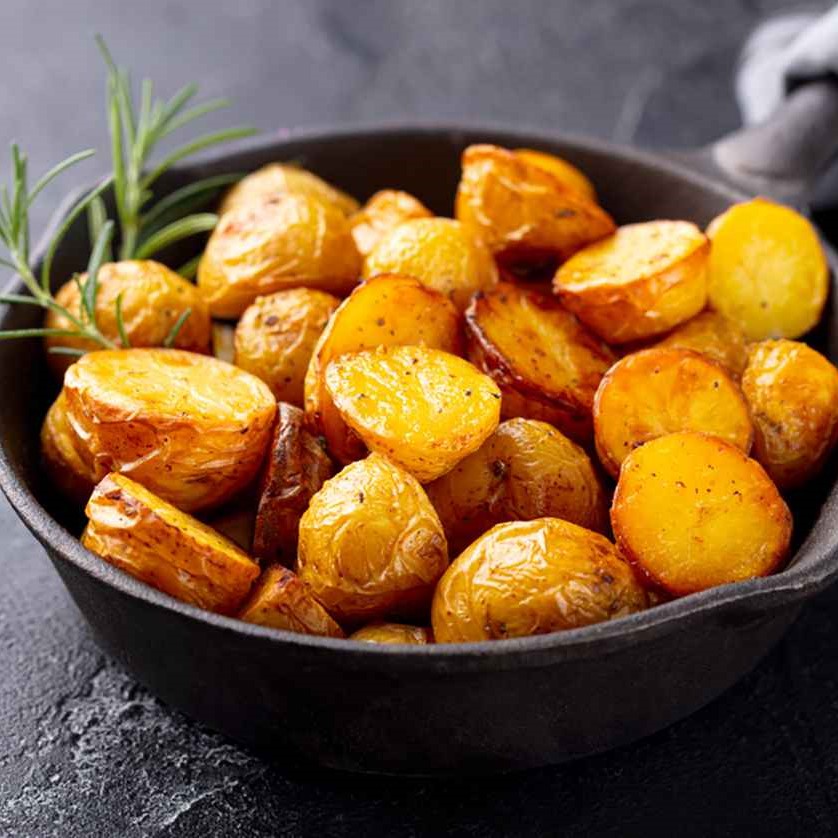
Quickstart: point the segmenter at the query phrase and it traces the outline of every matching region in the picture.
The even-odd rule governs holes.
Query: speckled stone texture
[[[465,835],[835,835],[838,831],[838,591],[827,592],[809,606],[783,643],[740,685],[697,715],[637,745],[570,765],[503,778],[434,782],[316,773],[263,762],[165,708],[100,653],[42,552],[0,500],[0,835],[27,838],[92,836]],[[268,132],[280,127],[357,121],[442,118],[492,121],[588,134],[651,146],[689,146],[708,140],[737,124],[729,79],[739,41],[761,16],[789,3],[722,0],[707,2],[583,0],[414,0],[337,0],[109,3],[104,0],[3,0],[0,4],[0,141],[19,138],[39,172],[68,152],[90,145],[104,149],[102,66],[92,47],[92,32],[102,31],[119,59],[165,83],[164,92],[197,78],[207,95],[230,95],[236,107],[207,123],[249,122]],[[57,197],[104,167],[102,160],[81,166],[44,195],[34,219],[43,223]]]

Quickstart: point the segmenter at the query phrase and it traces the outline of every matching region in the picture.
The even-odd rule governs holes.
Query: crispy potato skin
[[[491,529],[454,560],[438,585],[432,604],[432,625],[436,643],[494,640],[543,634],[585,626],[633,613],[647,607],[647,597],[631,569],[607,538],[568,522],[552,518],[543,518],[532,521],[503,523]]]
[[[308,195],[292,193],[269,199],[260,204],[248,204],[224,214],[210,237],[198,268],[198,286],[207,301],[212,316],[222,318],[237,318],[259,296],[294,287],[317,288],[340,296],[349,292],[359,279],[362,260],[355,247],[348,219],[333,205]]]
[[[717,437],[685,431],[658,438],[633,451],[623,464],[611,511],[612,525],[619,550],[656,586],[677,597],[719,585],[771,574],[787,556],[792,530],[791,513],[763,468],[739,449]]]
[[[590,333],[568,312],[554,298],[504,282],[491,292],[476,296],[466,313],[466,336],[469,360],[494,379],[503,392],[502,413],[503,418],[521,417],[546,420],[575,440],[585,443],[592,439],[592,410],[594,395],[602,377],[616,359],[610,349]]]
[[[325,292],[307,288],[295,288],[260,297],[246,309],[235,330],[235,364],[263,380],[271,389],[278,400],[302,407],[304,395],[304,378],[315,346],[330,317],[340,303],[337,298]]]
[[[617,477],[622,463],[634,449],[655,438],[680,431],[695,431],[713,434],[733,444],[747,454],[753,442],[754,430],[746,402],[738,386],[721,365],[692,350],[666,347],[655,347],[626,356],[615,364],[603,379],[597,392],[594,405],[595,444],[601,463],[612,476]]]
[[[751,346],[747,365],[742,381],[743,392],[750,407],[756,429],[754,455],[778,486],[785,489],[799,487],[818,473],[838,440],[838,370],[823,356],[805,344],[788,340],[768,340]]]
[[[92,471],[77,452],[80,442],[67,418],[66,409],[66,396],[62,390],[48,411],[41,429],[41,443],[42,461],[47,474],[52,482],[62,494],[79,503],[85,504],[91,493],[96,482]]]
[[[316,433],[324,436],[332,456],[345,465],[366,455],[366,446],[342,419],[326,388],[325,371],[329,363],[342,355],[380,346],[412,345],[427,346],[456,354],[461,353],[460,316],[453,304],[441,293],[425,286],[416,278],[387,275],[368,280],[357,287],[332,316],[316,344],[305,377],[305,407],[308,423]]]
[[[351,635],[349,639],[367,643],[388,644],[426,645],[433,642],[429,628],[393,623],[373,623],[358,630]]]
[[[710,247],[707,239],[694,224],[684,221],[654,221],[622,226],[612,235],[580,251],[559,268],[554,279],[554,289],[564,305],[604,340],[611,344],[621,344],[662,334],[699,313],[707,302],[706,269]]]
[[[86,507],[88,523],[82,538],[83,545],[110,563],[152,586],[178,599],[218,613],[231,614],[237,610],[259,573],[258,565],[234,544],[207,526],[159,498],[139,484],[122,475],[114,473],[106,476],[96,487]]]
[[[266,561],[292,566],[296,557],[299,522],[311,499],[333,474],[332,464],[321,442],[304,427],[304,412],[297,407],[284,403],[279,403],[274,435],[261,482],[252,551],[255,556]]]
[[[114,470],[130,476],[161,497],[187,512],[221,505],[254,479],[267,449],[276,412],[276,402],[267,386],[251,374],[211,357],[176,350],[156,349],[103,350],[84,355],[67,371],[64,388],[68,419],[80,442],[78,454],[97,480]]]
[[[381,348],[342,356],[329,364],[325,375],[327,390],[341,416],[371,450],[382,454],[424,483],[435,479],[451,469],[462,459],[479,448],[499,424],[501,393],[494,382],[465,360],[445,352],[425,347],[408,346]]]
[[[735,380],[739,381],[747,363],[748,351],[743,331],[733,321],[716,311],[706,310],[679,326],[655,345],[662,347],[674,347],[694,350],[723,365]]]
[[[209,351],[211,326],[208,306],[195,286],[160,263],[148,260],[130,260],[103,264],[99,271],[96,307],[97,325],[104,336],[121,345],[115,312],[116,299],[121,296],[123,323],[132,347],[160,347],[183,313],[190,308],[191,313],[178,333],[174,343],[176,348],[202,353]],[[59,379],[75,359],[70,356],[54,354],[50,349],[62,347],[91,351],[101,348],[95,342],[75,337],[52,337],[44,339],[49,366]],[[80,314],[80,292],[76,282],[70,279],[56,292],[56,301],[74,315]],[[45,318],[44,327],[62,329],[72,328],[70,322],[62,315],[50,309]]]
[[[795,338],[809,331],[819,321],[826,301],[829,284],[829,267],[817,234],[808,220],[791,208],[760,198],[734,205],[710,224],[707,230],[712,246],[709,260],[708,281],[709,300],[711,307],[723,313],[741,328],[750,342],[769,338]]]
[[[345,637],[343,630],[313,596],[304,582],[290,570],[282,566],[277,565],[266,568],[238,616],[243,621],[297,633],[341,638]]]
[[[366,258],[380,240],[382,236],[400,224],[413,219],[434,217],[432,213],[416,198],[409,193],[397,190],[383,190],[374,194],[358,212],[351,217],[352,234],[359,254]]]
[[[300,523],[297,572],[335,619],[355,623],[395,617],[409,618],[423,613],[429,604],[436,584],[448,564],[447,545],[440,520],[417,480],[375,452],[365,459],[349,465],[327,482],[313,498]]]
[[[596,202],[597,198],[594,186],[584,173],[564,159],[548,153],[530,149],[517,149],[513,152],[521,159],[550,173],[566,187],[592,202]]]
[[[608,523],[605,492],[586,452],[548,423],[521,418],[504,421],[478,450],[458,463],[452,470],[427,486],[426,491],[442,522],[452,555],[458,553],[494,525],[507,521],[552,517],[567,520],[594,531],[603,532]]]
[[[369,278],[384,274],[395,274],[414,277],[428,287],[438,291],[451,299],[460,311],[464,310],[475,292],[492,288],[498,281],[497,269],[489,252],[464,225],[454,220],[434,217],[410,220],[398,225],[382,235],[379,241],[364,261],[363,276]]]

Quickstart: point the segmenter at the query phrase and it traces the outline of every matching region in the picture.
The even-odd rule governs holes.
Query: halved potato
[[[300,523],[297,572],[317,598],[336,619],[355,623],[400,616],[408,618],[425,613],[435,586],[448,564],[447,546],[439,519],[422,488],[414,478],[379,454],[372,454],[366,459],[350,464],[325,484],[313,498]]]
[[[707,300],[706,268],[710,247],[707,238],[694,224],[684,221],[652,221],[622,226],[612,235],[582,250],[560,267],[554,279],[554,289],[565,306],[608,343],[619,344],[663,334],[702,311]]]
[[[605,492],[587,454],[552,426],[544,422],[520,418],[504,421],[478,450],[461,461],[450,471],[427,486],[426,491],[442,522],[451,552],[456,554],[494,525],[506,521],[556,517],[602,533],[607,525],[607,512]]]
[[[422,482],[428,482],[447,472],[459,461],[477,449],[496,428],[499,420],[501,394],[494,382],[466,361],[448,353],[425,347],[408,346],[380,348],[342,356],[329,364],[325,376],[327,390],[341,416],[371,450],[383,454]]]
[[[78,454],[97,480],[114,470],[130,476],[164,499],[189,512],[222,504],[250,482],[256,474],[267,449],[277,405],[268,387],[253,375],[209,356],[164,349],[103,350],[82,356],[67,372],[64,386],[68,419],[79,440]]]
[[[106,476],[96,487],[86,507],[88,522],[82,538],[82,544],[108,562],[146,583],[176,598],[208,610],[226,614],[233,614],[241,604],[259,573],[258,565],[234,544],[206,525],[179,510],[126,476],[114,473]]]
[[[429,218],[434,215],[416,198],[409,193],[397,190],[383,190],[374,194],[350,220],[354,240],[359,253],[364,257],[368,256],[383,235],[405,221],[420,218]]]
[[[365,456],[366,446],[342,419],[326,388],[325,371],[329,363],[342,355],[380,346],[411,345],[428,346],[457,354],[461,351],[460,316],[449,299],[413,278],[387,275],[367,280],[355,289],[332,316],[316,345],[305,378],[305,409],[311,428],[325,437],[330,453],[339,461],[346,464]]]
[[[426,645],[432,642],[430,629],[427,628],[395,623],[374,623],[366,626],[353,633],[349,639],[368,643],[393,644]]]
[[[680,325],[655,345],[661,347],[674,347],[694,350],[721,364],[736,380],[740,379],[747,362],[747,348],[744,333],[733,321],[716,311],[706,310]]]
[[[66,395],[62,390],[48,411],[41,429],[41,450],[44,467],[53,485],[63,494],[69,498],[83,504],[87,501],[96,483],[92,469],[87,465],[78,452],[81,443],[67,417],[66,408]]]
[[[597,386],[615,359],[609,348],[590,333],[552,297],[506,283],[491,292],[476,296],[466,314],[466,331],[469,359],[497,382],[503,394],[502,415],[506,418],[519,416],[547,421],[577,441],[588,442],[592,435],[592,405]]]
[[[755,427],[754,455],[779,487],[788,488],[800,486],[818,473],[838,441],[838,369],[819,353],[805,344],[788,340],[769,340],[751,346],[747,365],[742,381],[743,391],[751,411]]]
[[[615,364],[602,380],[594,404],[594,418],[596,450],[603,465],[612,476],[616,477],[624,460],[634,449],[655,438],[680,431],[704,432],[720,437],[747,453],[752,445],[754,431],[747,404],[738,386],[721,366],[702,355],[687,349],[654,347],[627,356]]]
[[[633,613],[647,607],[647,597],[631,569],[607,538],[568,522],[552,518],[543,518],[532,521],[504,523],[495,527],[476,541],[451,564],[438,585],[432,604],[432,626],[436,642],[445,643],[502,639],[548,633],[585,626]]]
[[[734,321],[751,341],[773,338],[795,338],[809,331],[820,319],[828,293],[829,279],[828,264],[817,234],[808,220],[791,208],[760,198],[731,206],[708,226],[707,233],[712,243],[709,261],[708,286],[710,305]]]
[[[311,593],[306,584],[288,568],[274,565],[264,571],[238,616],[243,621],[297,633],[341,638],[345,636],[343,631]]]
[[[632,452],[622,467],[611,511],[612,525],[619,549],[652,583],[677,597],[719,585],[770,574],[786,558],[792,530],[791,513],[763,468],[738,448],[714,436],[685,431],[658,438]]]
[[[591,201],[597,202],[595,189],[592,183],[583,172],[562,158],[552,154],[535,150],[522,148],[516,149],[514,153],[526,162],[541,168],[550,173],[565,186]]]

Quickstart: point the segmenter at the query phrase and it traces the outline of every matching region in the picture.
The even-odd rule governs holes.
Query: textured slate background
[[[257,759],[161,705],[100,653],[44,556],[2,500],[0,503],[0,836],[203,836],[397,834],[401,836],[451,834],[667,835],[752,835],[834,835],[838,830],[838,660],[835,655],[838,592],[828,592],[811,604],[783,643],[740,685],[694,717],[631,748],[565,766],[503,778],[434,783],[313,773],[289,773]],[[487,0],[483,2],[327,0],[214,3],[1,0],[0,7],[0,142],[19,138],[38,172],[66,153],[90,145],[105,149],[102,66],[92,46],[92,32],[102,31],[120,60],[164,83],[165,92],[196,78],[207,95],[231,95],[234,112],[214,118],[216,126],[245,121],[267,131],[283,126],[397,118],[483,119],[585,133],[652,146],[691,145],[711,139],[737,123],[728,80],[739,41],[762,15],[786,4],[756,0],[690,2]],[[105,167],[103,161],[85,164],[45,195],[34,216],[43,223],[58,196]]]

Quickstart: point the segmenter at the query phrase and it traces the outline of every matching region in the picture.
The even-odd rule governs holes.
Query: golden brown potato
[[[655,345],[662,347],[674,347],[694,350],[721,364],[736,380],[740,379],[747,362],[747,348],[744,334],[734,322],[718,312],[707,309],[679,326]]]
[[[736,447],[714,436],[684,431],[655,439],[632,452],[623,464],[611,511],[613,530],[620,550],[652,583],[677,597],[727,583],[770,574],[786,557],[792,528],[791,513],[761,466]]]
[[[439,292],[426,287],[418,279],[395,276],[378,276],[359,285],[333,315],[317,343],[305,377],[305,409],[311,427],[324,436],[332,456],[344,464],[360,459],[366,452],[366,446],[342,419],[327,391],[325,380],[325,371],[329,363],[342,355],[380,346],[411,345],[427,346],[457,354],[461,351],[460,318],[454,304]]]
[[[67,417],[66,410],[66,396],[62,390],[48,411],[41,429],[41,449],[44,468],[52,483],[63,495],[82,504],[87,501],[95,485],[95,479],[92,471],[78,453],[78,448],[81,443]]]
[[[261,482],[252,549],[253,554],[260,559],[292,566],[296,557],[299,522],[311,499],[333,473],[332,465],[321,441],[304,428],[304,412],[297,407],[284,403],[279,403],[274,435]]]
[[[359,253],[364,257],[368,256],[383,235],[406,221],[419,218],[431,218],[433,214],[418,199],[406,192],[395,190],[383,190],[374,194],[358,212],[351,217],[352,234]]]
[[[783,488],[798,487],[817,474],[838,441],[838,370],[823,356],[805,344],[788,340],[770,340],[753,345],[750,349],[748,363],[742,381],[743,392],[750,408],[755,427],[754,455],[777,485]]]
[[[708,289],[710,305],[734,321],[743,331],[749,341],[771,338],[794,338],[804,334],[817,324],[824,308],[829,286],[828,264],[817,234],[811,224],[794,209],[760,198],[731,206],[710,224],[707,233],[712,243],[708,272]]]
[[[255,510],[255,501],[248,490],[239,494],[229,503],[220,508],[211,510],[208,514],[202,515],[199,519],[250,555],[253,542],[256,515]]]
[[[178,332],[174,342],[176,348],[202,353],[210,350],[210,322],[208,306],[195,286],[161,264],[150,260],[132,260],[103,264],[98,275],[98,292],[96,302],[96,319],[99,330],[107,338],[121,345],[116,318],[116,301],[120,297],[124,325],[131,347],[161,347],[180,317],[189,309],[191,313]],[[100,347],[95,342],[75,337],[50,337],[45,339],[50,368],[60,378],[75,359],[71,356],[56,354],[50,350],[60,347],[91,351]],[[77,317],[80,312],[80,285],[74,280],[69,280],[56,292],[56,302]],[[67,329],[72,324],[62,315],[50,309],[43,324],[48,328]]]
[[[369,278],[384,274],[393,274],[414,277],[427,286],[449,297],[459,310],[464,310],[475,292],[492,288],[497,283],[497,269],[489,252],[461,223],[447,218],[421,218],[405,222],[383,234],[378,243],[364,261],[363,276]]]
[[[530,149],[516,149],[514,153],[526,162],[541,168],[550,173],[566,187],[591,201],[596,202],[597,198],[594,186],[584,173],[564,159],[548,153]]]
[[[297,573],[311,588],[315,596],[338,621],[357,622],[420,615],[430,602],[435,585],[448,564],[447,546],[439,519],[422,488],[413,477],[377,453],[347,466],[315,495],[300,521]]]
[[[380,348],[342,356],[329,364],[325,376],[327,390],[342,418],[358,435],[371,451],[379,452],[423,482],[431,481],[448,471],[459,461],[480,447],[498,425],[501,394],[494,382],[466,361],[448,353],[426,347],[409,346]]]
[[[235,325],[230,323],[218,321],[213,321],[212,326],[212,353],[216,358],[229,363],[234,363],[235,357]]]
[[[198,267],[198,286],[208,303],[212,316],[223,318],[237,318],[259,296],[288,288],[311,287],[339,295],[347,294],[357,282],[360,274],[361,260],[353,241],[349,222],[344,214],[333,206],[309,195],[285,194],[260,204],[248,204],[225,214],[212,233]]]
[[[254,479],[268,445],[277,405],[267,386],[253,375],[214,358],[176,350],[156,349],[101,350],[83,356],[67,371],[64,388],[68,418],[79,439],[78,454],[97,480],[114,470],[130,476],[164,499],[189,512],[222,504]]]
[[[606,500],[602,485],[586,452],[546,422],[517,418],[504,421],[477,451],[458,463],[452,470],[427,486],[426,491],[442,522],[452,555],[457,554],[495,524],[513,520],[529,520],[546,517],[560,518],[592,530],[603,532],[607,524]]]
[[[694,224],[684,221],[654,221],[622,226],[612,235],[582,250],[560,267],[554,279],[554,289],[565,306],[608,343],[621,344],[662,334],[697,314],[704,308],[707,298],[706,268],[709,250],[709,241]]]
[[[397,644],[426,645],[432,642],[430,629],[426,628],[395,623],[373,623],[362,628],[352,634],[349,639],[368,643],[385,644]]]
[[[549,422],[577,441],[588,442],[592,435],[592,405],[597,386],[615,358],[607,346],[592,335],[552,297],[505,283],[491,292],[476,296],[466,314],[466,331],[469,359],[497,382],[503,394],[502,414],[505,419],[520,416]]]
[[[85,510],[89,521],[82,537],[83,545],[110,563],[146,583],[178,599],[215,612],[231,615],[239,607],[259,573],[258,565],[236,546],[209,527],[174,507],[126,476],[114,473],[106,476],[96,487]]]
[[[559,519],[543,518],[532,521],[504,523],[495,527],[476,541],[451,564],[438,585],[432,604],[432,626],[436,642],[445,643],[502,639],[548,633],[580,627],[626,615],[644,609],[647,604],[646,595],[628,564],[624,562],[613,545],[603,536]]]
[[[304,378],[316,343],[330,317],[340,303],[337,298],[322,291],[306,288],[295,288],[260,297],[246,309],[236,328],[235,335],[235,364],[263,380],[279,400],[302,407],[304,395]]]
[[[305,583],[289,569],[275,564],[264,571],[238,616],[243,621],[297,633],[341,638],[345,636],[341,628],[313,596]]]
[[[634,449],[655,438],[680,431],[694,431],[712,434],[726,440],[746,453],[750,450],[754,431],[746,402],[738,386],[720,365],[700,354],[687,349],[653,347],[627,356],[614,365],[601,382],[594,404],[594,418],[596,450],[603,465],[612,476],[616,477],[624,460]]]

